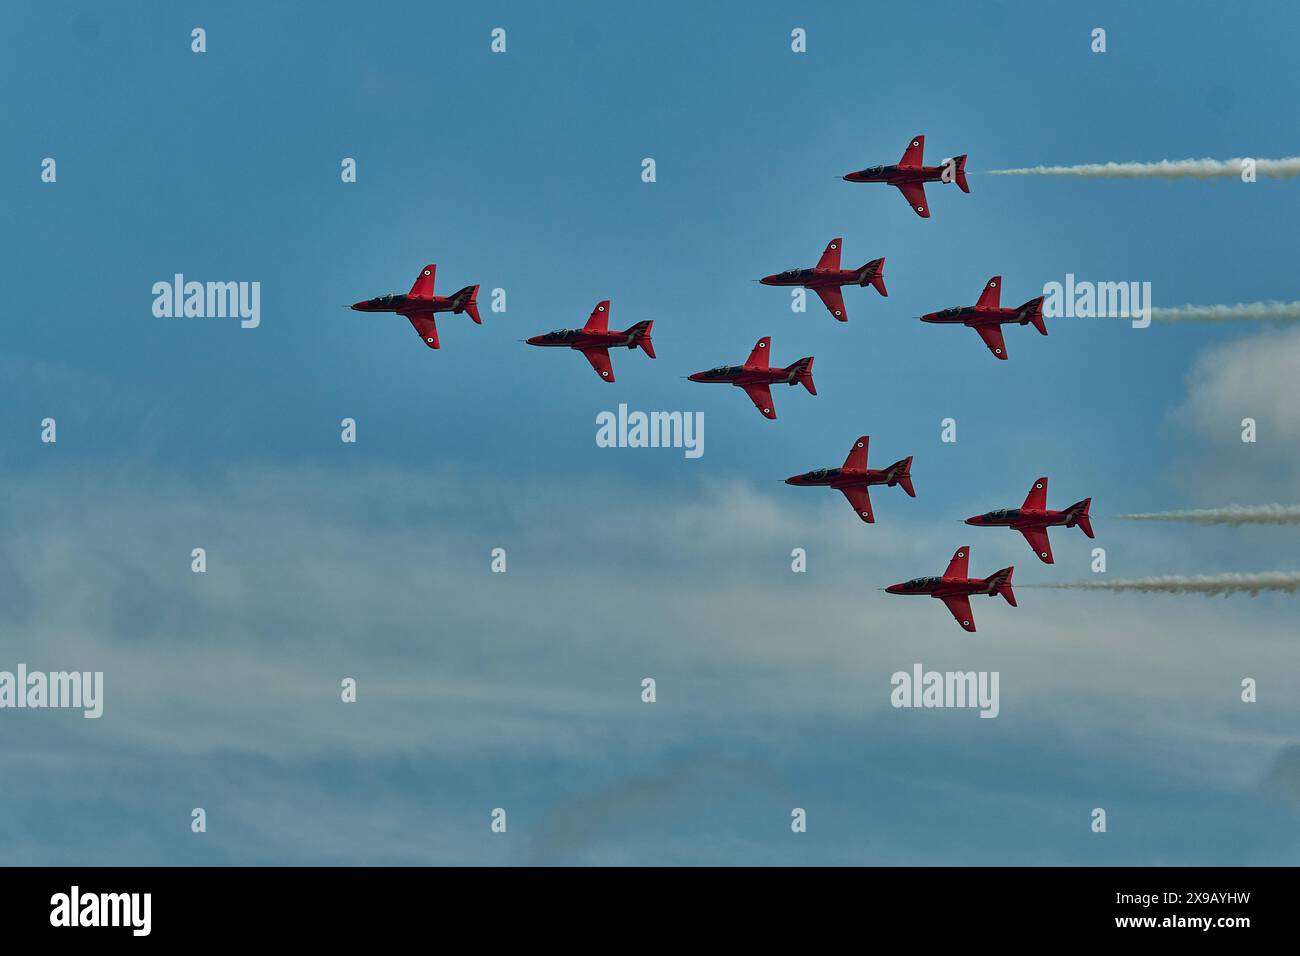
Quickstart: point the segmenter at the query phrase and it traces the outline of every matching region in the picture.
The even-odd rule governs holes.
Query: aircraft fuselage
[[[421,297],[400,293],[393,293],[354,303],[350,308],[356,311],[375,313],[396,313],[400,314],[450,312],[459,310],[455,297],[439,296]]]
[[[908,166],[893,164],[894,165],[876,166],[846,174],[842,177],[844,181],[860,183],[879,182],[894,185],[923,183],[941,181],[943,177],[945,166]]]
[[[741,386],[784,383],[794,385],[798,381],[799,371],[795,366],[785,368],[761,367],[742,365],[722,367],[692,374],[688,377],[689,381],[707,383],[725,383]]]
[[[1037,510],[1019,508],[1017,509],[1001,509],[966,519],[964,524],[981,527],[1006,527],[1018,530],[1059,526],[1072,527],[1076,521],[1070,512],[1049,509]]]
[[[1021,310],[1004,308],[990,309],[973,306],[955,307],[926,314],[919,317],[922,322],[938,324],[960,324],[972,327],[1011,324],[1027,325],[1031,320],[1022,314]]]
[[[787,484],[799,486],[825,486],[837,489],[878,485],[897,485],[898,470],[892,467],[885,469],[865,469],[825,468],[812,471],[786,479]]]
[[[892,585],[885,589],[888,593],[907,595],[925,595],[937,598],[956,597],[980,594],[993,595],[996,591],[996,584],[982,579],[931,577],[916,579]]]
[[[759,280],[761,284],[772,286],[791,287],[801,286],[810,289],[837,287],[848,285],[867,285],[871,281],[867,269],[850,270],[820,270],[813,268],[792,270],[767,276]]]
[[[637,335],[631,330],[598,332],[580,329],[565,329],[531,337],[526,340],[527,344],[544,347],[566,347],[575,349],[625,347],[632,347]]]

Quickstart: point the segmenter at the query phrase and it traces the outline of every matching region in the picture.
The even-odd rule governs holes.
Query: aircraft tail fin
[[[965,167],[967,156],[964,154],[953,158],[956,167],[955,180],[960,189],[965,193],[969,193],[970,189],[966,178]]]
[[[885,259],[881,257],[867,263],[858,270],[859,278],[859,285],[864,287],[869,285],[875,288],[882,297],[888,296],[883,277],[883,271]]]
[[[1088,538],[1095,538],[1089,514],[1091,498],[1087,498],[1067,508],[1070,516],[1067,521],[1067,527],[1079,526]]]
[[[1012,586],[1012,577],[1014,570],[1014,565],[996,572],[986,580],[993,587],[992,594],[1000,595],[1012,606],[1018,606]]]
[[[1045,336],[1048,334],[1043,317],[1042,308],[1045,296],[1038,296],[1024,303],[1018,310],[1022,323],[1027,322],[1033,324],[1040,334]]]
[[[452,298],[457,302],[454,312],[459,313],[466,312],[476,324],[483,324],[477,306],[477,295],[480,285],[473,285],[462,289],[455,293]]]
[[[895,473],[894,478],[891,484],[895,483],[901,486],[910,497],[917,497],[912,482],[912,477],[910,473],[913,457],[909,456],[891,466]]]
[[[812,375],[813,357],[806,357],[795,362],[791,368],[796,374],[790,385],[798,383],[803,385],[812,396],[817,394]]]
[[[653,320],[639,322],[628,330],[632,338],[629,348],[634,349],[639,347],[652,359],[656,358],[651,336]]]

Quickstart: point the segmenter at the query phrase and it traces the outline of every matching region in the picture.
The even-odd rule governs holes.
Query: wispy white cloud
[[[6,534],[0,541],[0,620],[9,664],[105,670],[105,716],[95,723],[48,713],[0,722],[0,739],[11,763],[51,780],[140,761],[225,761],[303,768],[317,761],[471,764],[539,759],[586,766],[625,752],[668,770],[702,740],[760,740],[776,766],[805,734],[862,732],[886,742],[899,735],[898,713],[888,707],[889,674],[913,664],[1003,671],[1002,726],[1036,739],[1068,740],[1073,751],[1100,759],[1137,762],[1177,779],[1187,774],[1192,752],[1220,767],[1214,787],[1256,780],[1275,735],[1239,728],[1222,683],[1238,671],[1242,652],[1268,656],[1277,674],[1300,673],[1287,619],[1240,604],[1208,608],[1123,596],[1099,613],[1094,597],[1034,592],[1016,609],[977,599],[978,636],[966,636],[937,602],[884,595],[877,587],[941,566],[955,545],[951,529],[907,516],[865,527],[829,494],[823,507],[796,507],[743,481],[664,489],[605,482],[576,493],[566,485],[384,470],[253,469],[193,481],[131,474],[9,482],[4,490]],[[597,851],[556,809],[530,853]],[[952,720],[908,723],[910,748],[978,733]],[[291,840],[301,854],[321,821],[269,836],[254,820],[236,858],[258,853],[259,840]],[[999,567],[1021,542],[988,537],[976,546],[974,571]],[[339,680],[358,679],[359,703],[340,703]],[[507,548],[509,572],[491,574],[489,550]],[[190,548],[207,548],[208,573],[190,572]],[[640,680],[658,680],[659,703],[640,703]],[[807,549],[809,573],[790,572],[793,547]],[[321,813],[346,815],[348,797],[331,797]],[[619,787],[616,779],[593,787],[594,799]],[[1136,722],[1149,729],[1140,741],[1124,735]],[[393,786],[393,807],[415,797]],[[397,842],[381,827],[376,846]]]
[[[1202,484],[1197,493],[1221,495],[1226,487],[1236,496],[1266,497],[1290,496],[1300,475],[1300,404],[1293,400],[1296,369],[1300,367],[1300,326],[1277,329],[1264,329],[1231,341],[1207,346],[1197,357],[1187,378],[1186,397],[1173,413],[1174,422],[1191,432],[1197,443],[1196,460],[1182,470]],[[1253,442],[1243,441],[1245,419],[1254,421]]]

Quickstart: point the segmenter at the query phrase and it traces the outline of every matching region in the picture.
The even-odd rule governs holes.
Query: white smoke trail
[[[1233,525],[1266,524],[1271,525],[1300,523],[1300,506],[1292,505],[1269,504],[1256,506],[1231,505],[1225,508],[1209,509],[1177,510],[1163,512],[1120,514],[1115,518],[1142,521],[1177,521],[1208,525],[1226,524]]]
[[[1293,594],[1300,590],[1300,571],[1246,574],[1230,573],[1205,576],[1174,576],[1051,584],[1020,585],[1019,587],[1058,589],[1131,591],[1147,593],[1196,593],[1210,595],[1245,593],[1256,596],[1262,591],[1282,591]]]
[[[1258,320],[1273,321],[1300,321],[1300,301],[1285,302],[1269,301],[1223,305],[1199,306],[1188,305],[1174,308],[1151,308],[1151,318],[1158,321],[1237,321]]]
[[[1113,179],[1203,179],[1241,176],[1244,159],[1215,160],[1206,159],[1164,160],[1153,163],[1135,162],[1073,165],[1069,166],[1040,166],[989,171],[993,175],[1048,176]],[[1257,175],[1270,178],[1287,179],[1300,175],[1300,157],[1290,157],[1276,160],[1264,159],[1254,160]]]

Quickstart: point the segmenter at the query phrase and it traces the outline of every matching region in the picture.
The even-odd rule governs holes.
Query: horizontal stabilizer
[[[888,296],[883,277],[883,268],[886,260],[882,257],[865,264],[859,271],[859,285],[864,286],[872,285],[883,298]]]
[[[1067,526],[1077,526],[1081,528],[1087,537],[1091,538],[1095,537],[1091,523],[1089,513],[1091,498],[1087,498],[1067,508]]]
[[[1012,587],[1012,577],[1014,570],[1014,566],[1010,566],[997,572],[988,579],[989,583],[993,585],[993,593],[1001,596],[1012,606],[1018,606]]]
[[[910,456],[890,466],[890,470],[893,474],[892,482],[898,484],[911,497],[916,497],[910,472],[913,457]]]
[[[653,360],[656,356],[651,338],[651,333],[653,325],[653,320],[646,320],[638,323],[629,330],[631,337],[630,349],[640,348]]]
[[[810,394],[815,395],[817,394],[812,375],[813,357],[807,357],[797,361],[793,366],[796,370],[796,378],[791,383],[797,382],[803,385]]]
[[[965,167],[967,156],[964,154],[953,158],[956,167],[955,174],[955,179],[957,184],[962,191],[966,193],[970,193],[970,189],[966,178]]]
[[[1042,309],[1045,297],[1040,295],[1028,301],[1019,307],[1018,311],[1023,321],[1029,322],[1044,336],[1048,334],[1044,321]]]
[[[477,308],[477,293],[480,287],[478,284],[461,289],[452,296],[454,304],[453,311],[457,313],[464,312],[477,324],[483,323]]]

